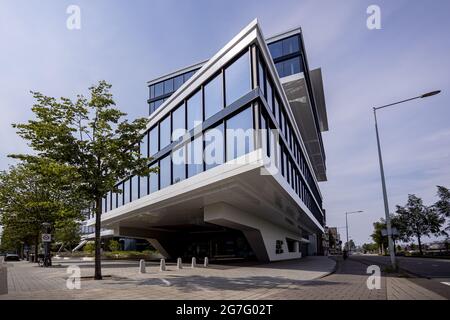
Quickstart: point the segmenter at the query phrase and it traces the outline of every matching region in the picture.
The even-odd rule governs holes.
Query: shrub
[[[109,243],[109,247],[110,251],[119,251],[120,249],[120,243],[116,240],[110,240]]]
[[[90,241],[86,243],[83,249],[84,252],[89,253],[93,253],[95,248],[95,245],[93,241]]]

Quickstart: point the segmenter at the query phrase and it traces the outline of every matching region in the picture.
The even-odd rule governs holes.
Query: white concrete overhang
[[[287,77],[281,78],[284,90],[286,94],[293,114],[296,122],[300,130],[303,141],[305,145],[318,181],[327,181],[325,158],[321,142],[321,133],[317,129],[310,96],[309,97],[306,81],[303,73],[298,73]],[[312,80],[314,84],[313,90],[317,107],[317,112],[320,130],[324,131],[328,130],[328,126],[321,74],[321,69],[315,69],[310,72]]]
[[[117,230],[121,227],[165,231],[170,231],[170,226],[195,225],[204,225],[203,208],[208,205],[220,202],[224,202],[288,230],[299,233],[303,230],[312,233],[323,232],[323,228],[317,220],[282,176],[280,172],[271,175],[266,166],[268,159],[264,156],[262,150],[258,149],[248,154],[165,188],[106,213],[102,214],[102,227]],[[86,225],[95,225],[95,219],[88,220]]]

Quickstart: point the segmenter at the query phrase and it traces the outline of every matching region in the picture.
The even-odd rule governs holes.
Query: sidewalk
[[[137,261],[134,267],[113,266],[103,267],[104,281],[87,280],[81,279],[81,290],[67,290],[66,285],[66,266],[51,268],[41,268],[26,262],[8,264],[8,279],[9,295],[0,295],[0,299],[181,299],[263,299],[274,292],[289,291],[311,280],[326,276],[335,268],[335,262],[325,257],[308,257],[303,259],[249,266],[221,265],[212,265],[208,268],[200,267],[193,269],[186,264],[182,270],[177,270],[175,264],[168,264],[167,271],[160,272],[158,264],[150,263],[147,267],[147,273],[139,275]],[[93,268],[85,265],[81,270],[81,277],[93,276]]]

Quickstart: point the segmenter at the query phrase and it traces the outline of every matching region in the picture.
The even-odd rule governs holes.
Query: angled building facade
[[[256,258],[262,261],[276,261],[320,253],[325,223],[325,214],[318,182],[326,180],[325,157],[321,134],[328,129],[320,68],[309,72],[301,31],[297,29],[266,40],[256,19],[246,27],[215,55],[211,59],[149,82],[149,119],[145,137],[141,145],[141,156],[152,158],[152,166],[159,167],[159,173],[144,177],[131,177],[117,184],[122,193],[109,193],[104,197],[102,220],[103,227],[113,230],[115,236],[129,237],[146,239],[166,257],[208,257],[212,259],[243,258]]]

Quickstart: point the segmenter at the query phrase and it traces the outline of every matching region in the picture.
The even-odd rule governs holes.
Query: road
[[[426,288],[447,298],[450,299],[450,259],[438,259],[414,257],[397,257],[397,262],[400,269],[405,272],[415,276],[416,277],[410,278],[410,280],[421,286]],[[352,255],[351,259],[382,265],[390,265],[390,256],[364,255]]]

